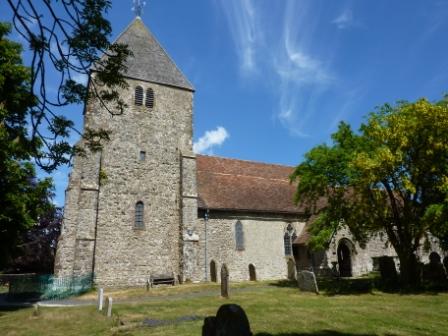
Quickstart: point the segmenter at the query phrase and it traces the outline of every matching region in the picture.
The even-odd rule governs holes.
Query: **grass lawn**
[[[388,294],[377,292],[372,294],[327,296],[301,293],[295,288],[264,285],[255,285],[251,290],[231,293],[231,298],[227,300],[217,297],[205,297],[187,298],[183,297],[183,285],[170,289],[177,291],[177,298],[164,296],[168,288],[152,295],[158,296],[153,301],[131,304],[118,304],[114,306],[114,319],[107,319],[92,307],[60,308],[40,308],[38,315],[32,308],[0,311],[0,335],[7,335],[187,335],[201,335],[202,319],[157,327],[142,327],[141,322],[146,319],[161,320],[174,320],[178,318],[193,315],[203,317],[215,314],[220,305],[226,303],[237,303],[244,308],[248,316],[254,335],[260,336],[337,335],[365,336],[370,335],[448,335],[448,293],[434,295],[426,294],[410,295]],[[115,292],[115,296],[133,297],[137,290]],[[202,285],[206,291],[215,289],[219,293],[217,285]],[[201,286],[191,287],[188,291],[199,290]]]

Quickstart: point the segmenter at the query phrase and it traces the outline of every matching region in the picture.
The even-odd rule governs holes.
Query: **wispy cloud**
[[[260,73],[267,84],[275,89],[270,91],[276,96],[277,104],[274,117],[292,136],[308,137],[306,129],[315,112],[315,108],[320,96],[336,80],[329,66],[332,58],[331,43],[316,49],[315,38],[319,25],[319,13],[313,5],[313,1],[297,0],[288,0],[283,2],[282,26],[271,26],[273,22],[269,21],[270,15],[264,11],[260,3],[252,0],[218,0],[224,10],[243,72],[251,78],[258,78]]]
[[[353,12],[351,9],[346,9],[338,15],[335,19],[333,19],[332,23],[336,25],[338,29],[345,29],[349,27],[354,25],[354,21]]]
[[[283,20],[284,24],[280,42],[273,59],[272,66],[277,76],[279,82],[278,89],[278,108],[276,117],[293,136],[306,137],[310,135],[305,131],[308,120],[312,117],[314,100],[322,92],[332,83],[333,77],[328,68],[327,63],[321,60],[315,53],[311,52],[310,41],[306,32],[312,34],[317,22],[309,18],[309,7],[304,3],[287,2]]]
[[[258,17],[252,0],[220,0],[221,6],[225,13],[236,49],[237,50],[241,68],[246,73],[255,71],[256,69],[257,46],[260,42],[261,38],[261,31],[258,26]]]
[[[229,136],[229,134],[225,128],[219,125],[215,130],[206,131],[204,135],[198,139],[198,141],[193,144],[193,149],[195,153],[208,154],[213,154],[213,149],[218,146],[221,146],[224,142]]]

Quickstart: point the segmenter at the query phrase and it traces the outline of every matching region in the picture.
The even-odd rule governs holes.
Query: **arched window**
[[[135,220],[134,227],[137,228],[144,228],[144,206],[143,202],[140,201],[136,203],[135,208]]]
[[[288,232],[285,232],[284,237],[284,248],[285,254],[286,256],[290,256],[292,254],[291,243],[291,238]]]
[[[291,256],[292,254],[292,244],[293,242],[296,238],[297,237],[295,231],[290,223],[289,223],[286,231],[284,235],[284,247],[285,255],[287,256]]]
[[[135,105],[140,106],[142,106],[143,102],[143,88],[141,86],[137,86],[135,89]]]
[[[149,88],[148,88],[146,92],[146,95],[145,106],[152,109],[154,106],[154,93],[153,89]]]
[[[237,251],[241,251],[244,250],[244,234],[243,227],[242,223],[238,220],[235,225],[235,237],[236,249]]]

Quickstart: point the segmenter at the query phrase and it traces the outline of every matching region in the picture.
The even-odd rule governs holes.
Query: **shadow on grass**
[[[447,287],[443,285],[435,286],[422,286],[419,288],[404,289],[399,287],[397,283],[392,284],[383,282],[380,278],[376,277],[348,278],[338,278],[322,277],[317,279],[319,291],[323,295],[331,296],[340,295],[350,295],[371,294],[375,290],[386,293],[406,295],[410,294],[414,295],[418,294],[431,295],[438,295],[439,293],[448,292]],[[279,280],[268,284],[272,286],[284,288],[298,288],[297,281],[295,280]]]
[[[281,333],[277,334],[265,333],[258,333],[253,336],[378,336],[375,334],[355,334],[343,332],[340,332],[332,330],[320,330],[322,331],[318,331],[309,333]],[[394,334],[386,334],[386,336],[394,336]]]
[[[298,288],[297,281],[295,280],[280,280],[278,281],[277,281],[269,283],[269,286],[273,286],[287,288]]]

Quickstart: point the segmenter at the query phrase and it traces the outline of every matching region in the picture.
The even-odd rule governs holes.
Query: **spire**
[[[140,0],[133,0],[133,5],[132,9],[137,17],[141,17],[143,12],[143,9],[146,4],[146,1]]]
[[[115,42],[118,43],[126,44],[133,55],[128,58],[127,63],[127,69],[125,76],[136,79],[167,85],[194,91],[193,87],[186,77],[182,73],[164,49],[144,24],[140,17],[136,17],[126,29],[120,34]]]

